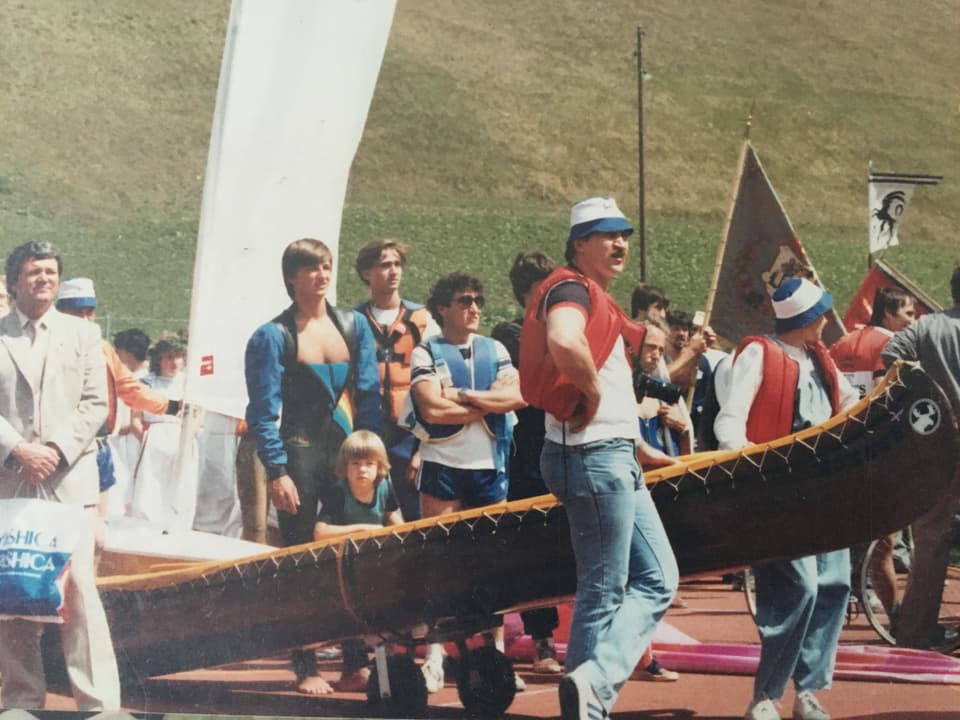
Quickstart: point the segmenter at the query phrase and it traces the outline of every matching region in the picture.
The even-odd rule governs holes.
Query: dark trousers
[[[550,638],[553,632],[558,626],[559,621],[558,612],[555,607],[550,607],[546,608],[540,608],[521,612],[521,618],[523,623],[524,633],[531,636],[535,641]]]
[[[297,513],[293,514],[278,510],[278,519],[283,542],[285,547],[312,542],[319,504],[329,502],[331,492],[336,483],[335,468],[336,456],[343,439],[342,434],[330,432],[322,442],[307,444],[288,442],[284,444],[287,455],[287,470],[298,491],[300,503]],[[367,664],[366,646],[359,640],[349,640],[342,643],[344,667],[345,672],[352,672]],[[294,670],[299,678],[318,674],[316,666],[316,656],[313,650],[298,649],[292,652]]]
[[[296,444],[288,442],[285,447],[288,456],[287,467],[290,476],[297,488],[300,504],[297,513],[291,514],[284,511],[278,511],[278,520],[285,547],[312,542],[319,504],[329,502],[336,483],[335,466],[336,456],[343,439],[342,435],[330,432],[323,441],[309,444]]]
[[[393,488],[403,516],[404,521],[420,520],[419,493],[416,483],[407,482],[406,476],[410,461],[410,457],[390,454],[389,459],[391,467],[390,472]]]

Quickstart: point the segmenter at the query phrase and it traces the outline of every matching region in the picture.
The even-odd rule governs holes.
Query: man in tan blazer
[[[106,370],[97,325],[59,313],[54,307],[63,264],[57,250],[50,243],[30,242],[13,249],[6,262],[7,285],[16,305],[0,322],[0,498],[39,496],[83,508],[88,519],[83,537],[74,553],[65,598],[68,619],[61,627],[62,644],[73,694],[79,710],[119,710],[120,694],[116,660],[104,611],[94,581],[94,519],[99,490],[94,437],[107,416]],[[43,708],[46,689],[40,646],[42,624],[24,620],[0,620],[0,704],[4,707]]]

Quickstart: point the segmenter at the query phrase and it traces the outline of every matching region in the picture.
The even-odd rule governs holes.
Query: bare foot
[[[334,692],[333,687],[319,675],[305,676],[297,686],[297,691],[304,694],[313,695],[324,695]]]
[[[334,687],[341,692],[365,692],[371,672],[369,668],[364,667],[348,674],[342,674],[338,681],[334,682]]]

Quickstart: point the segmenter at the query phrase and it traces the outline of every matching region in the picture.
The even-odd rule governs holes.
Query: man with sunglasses
[[[545,485],[564,503],[576,563],[577,587],[565,665],[567,673],[559,684],[562,720],[604,720],[650,642],[657,622],[668,609],[679,579],[677,565],[653,501],[645,486],[634,448],[639,432],[628,349],[639,353],[645,332],[623,314],[607,291],[609,283],[625,270],[632,228],[611,197],[593,197],[574,203],[565,257],[569,264],[550,273],[528,306],[521,335],[520,368],[524,399],[546,411],[544,448],[540,460]]]
[[[477,333],[484,303],[482,283],[476,278],[462,273],[453,273],[438,279],[426,304],[441,329],[441,334],[420,342],[411,355],[411,398],[418,436],[422,438],[419,482],[421,515],[425,518],[505,501],[508,489],[508,462],[513,422],[513,411],[523,406],[517,373],[504,346],[499,342]],[[434,692],[443,686],[442,645],[430,645],[423,668],[429,691]],[[503,650],[502,626],[493,630],[498,649]],[[518,691],[524,686],[516,677]]]

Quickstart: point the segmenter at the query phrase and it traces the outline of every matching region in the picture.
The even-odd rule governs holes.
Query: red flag
[[[796,276],[805,277],[821,286],[813,267],[750,143],[745,142],[736,194],[729,217],[711,292],[709,322],[716,332],[730,342],[736,343],[745,336],[773,333],[775,324],[771,296],[784,280]],[[829,345],[845,333],[834,307],[828,314],[828,323],[823,332],[824,341]]]
[[[928,313],[943,309],[939,304],[893,267],[877,260],[867,273],[843,318],[843,322],[848,332],[868,323],[872,314],[872,304],[877,290],[891,286],[897,286],[914,297],[916,314],[918,318]]]

